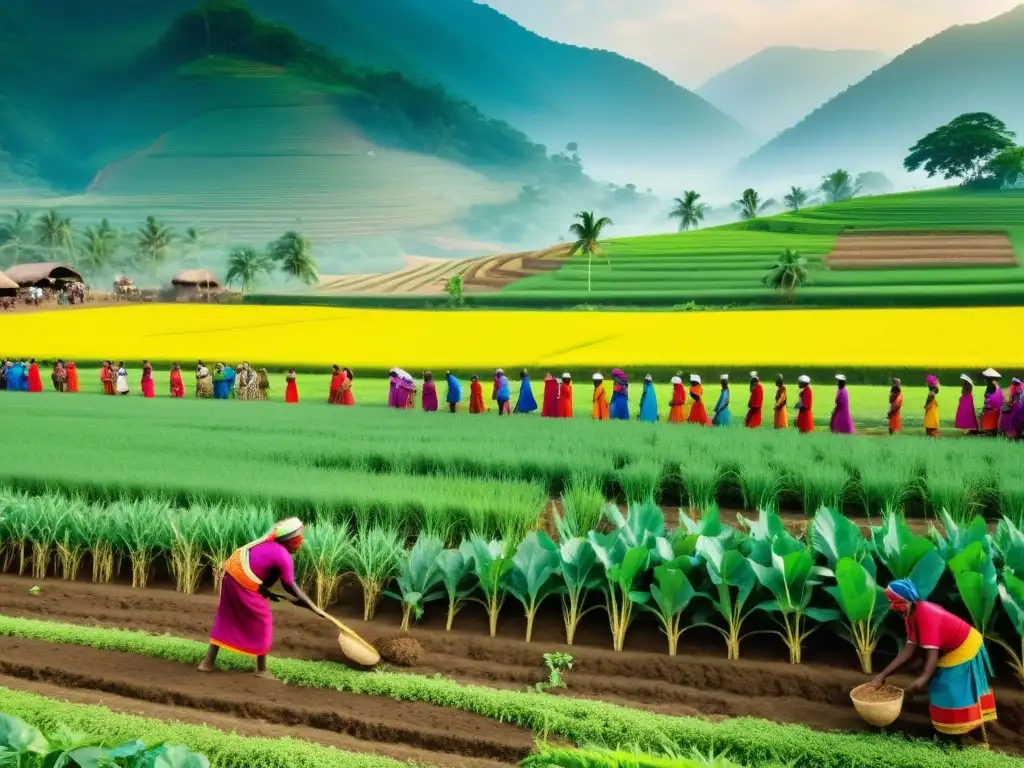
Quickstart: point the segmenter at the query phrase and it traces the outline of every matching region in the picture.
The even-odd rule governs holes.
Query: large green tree
[[[794,302],[797,289],[808,282],[809,276],[806,259],[795,250],[786,248],[781,254],[764,279],[764,285],[782,293],[786,301],[790,303]]]
[[[783,201],[787,209],[794,212],[799,210],[807,204],[809,199],[809,193],[801,187],[797,186],[792,186],[790,192],[783,196]]]
[[[135,248],[140,264],[147,266],[157,266],[163,263],[167,257],[174,239],[174,234],[170,227],[150,215],[146,219],[135,236]]]
[[[674,198],[674,206],[668,217],[678,220],[679,231],[685,231],[692,228],[696,229],[703,220],[708,209],[708,205],[700,202],[701,194],[693,190],[686,190],[681,198]]]
[[[97,227],[89,226],[84,230],[79,256],[79,266],[87,275],[95,275],[100,274],[115,266],[118,247],[120,242],[120,233],[117,229],[113,228],[107,219],[103,219]]]
[[[836,203],[845,201],[854,197],[858,192],[851,174],[845,170],[840,168],[834,171],[823,178],[820,190],[824,196],[827,203]]]
[[[258,285],[261,275],[270,275],[274,268],[274,262],[267,253],[248,246],[242,246],[232,249],[228,256],[228,268],[225,280],[229,286],[237,282],[241,284],[243,294],[249,293]]]
[[[999,186],[1015,186],[1020,178],[1024,173],[1024,146],[1013,146],[1001,151],[987,162],[985,168],[985,173],[993,178]]]
[[[759,214],[764,212],[777,203],[774,199],[762,201],[758,192],[754,188],[749,188],[744,191],[739,199],[734,204],[739,211],[741,220],[752,220],[757,218]]]
[[[268,246],[268,252],[271,258],[278,266],[281,271],[289,279],[294,279],[307,285],[315,285],[319,280],[317,264],[312,254],[312,246],[309,240],[296,231],[288,231]]]
[[[61,216],[57,210],[50,210],[41,215],[35,222],[35,235],[37,244],[48,251],[51,257],[57,257],[69,260],[73,260],[75,252],[75,236],[72,222],[70,218]]]
[[[0,220],[0,265],[5,267],[31,260],[36,239],[33,214],[20,210],[16,211]]]
[[[957,178],[966,183],[978,179],[989,160],[1004,150],[1013,146],[1014,133],[999,119],[988,113],[966,113],[937,128],[918,141],[911,149],[903,164],[905,169],[912,172],[922,169],[931,177],[940,175],[947,180]]]
[[[570,226],[569,231],[575,239],[570,248],[569,255],[573,256],[578,253],[582,253],[588,257],[588,294],[592,288],[591,273],[593,256],[598,255],[604,257],[610,269],[610,263],[601,241],[605,227],[612,226],[613,222],[609,217],[596,217],[594,212],[583,211],[576,214],[577,221]]]

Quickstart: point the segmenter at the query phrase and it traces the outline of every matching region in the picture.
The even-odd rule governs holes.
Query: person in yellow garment
[[[319,615],[324,615],[295,582],[293,556],[303,544],[303,523],[296,518],[289,518],[276,524],[267,535],[236,550],[226,563],[218,608],[211,631],[208,652],[198,669],[202,672],[214,672],[217,655],[221,648],[256,658],[256,676],[274,679],[266,666],[266,660],[272,646],[273,634],[273,620],[269,602],[272,598],[269,591],[278,580],[287,593],[296,599],[297,603]]]
[[[907,640],[902,653],[871,682],[876,687],[914,658],[920,648],[925,651],[924,669],[918,678],[906,689],[907,693],[928,689],[931,720],[935,729],[945,735],[964,736],[980,727],[985,739],[985,723],[997,720],[995,700],[988,681],[993,670],[980,632],[969,624],[936,604],[923,600],[913,581],[905,579],[891,582],[885,592],[890,609],[904,615]]]
[[[939,381],[937,377],[933,375],[929,375],[926,380],[928,392],[924,409],[924,425],[927,436],[932,437],[938,436],[939,432],[939,406],[937,398],[939,391]]]

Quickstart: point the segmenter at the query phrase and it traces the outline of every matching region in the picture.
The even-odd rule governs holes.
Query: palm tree
[[[3,261],[5,266],[21,263],[21,260],[30,258],[32,247],[36,242],[33,217],[31,213],[20,210],[17,210],[0,222],[0,253],[9,254]]]
[[[797,186],[793,186],[788,194],[785,195],[783,199],[787,209],[794,212],[799,210],[807,204],[810,196],[808,192],[802,188]]]
[[[137,254],[141,263],[151,266],[157,266],[165,261],[174,238],[173,230],[165,224],[157,220],[154,216],[149,215],[135,236],[135,245]]]
[[[703,220],[709,207],[707,204],[698,202],[702,196],[694,190],[688,190],[683,192],[683,197],[674,199],[675,206],[669,214],[669,218],[679,218],[679,231],[685,231],[691,228],[696,229]]]
[[[855,185],[853,177],[846,171],[842,169],[839,169],[824,177],[820,190],[825,196],[826,203],[836,203],[845,201],[854,197],[860,191]]]
[[[266,252],[262,252],[250,246],[235,247],[228,255],[228,270],[226,276],[226,282],[229,286],[240,280],[243,295],[249,292],[258,285],[261,273],[270,275],[274,268],[274,262]]]
[[[55,210],[50,210],[42,215],[35,224],[36,242],[42,247],[70,258],[74,256],[74,237],[73,226],[70,218],[63,217]]]
[[[106,218],[96,227],[87,227],[83,234],[83,241],[81,253],[81,267],[86,273],[94,275],[103,272],[112,267],[120,238],[120,232],[112,227]]]
[[[792,303],[795,299],[796,290],[807,283],[809,279],[809,273],[807,269],[807,261],[797,251],[787,248],[782,253],[763,281],[765,285],[775,290],[782,292],[787,302]]]
[[[311,252],[311,243],[299,233],[294,231],[288,231],[277,240],[270,244],[268,251],[272,260],[279,264],[281,271],[290,279],[295,279],[307,285],[315,285],[319,279],[317,264]]]
[[[743,193],[740,199],[736,201],[740,214],[741,220],[752,220],[757,218],[758,214],[762,212],[767,208],[774,204],[774,200],[769,200],[762,203],[758,192],[752,188],[748,188]]]
[[[569,229],[575,240],[570,249],[569,256],[573,256],[577,253],[583,253],[587,255],[588,261],[588,294],[591,290],[591,272],[593,255],[598,254],[604,256],[610,269],[610,262],[602,246],[601,239],[604,228],[613,224],[612,220],[607,217],[596,218],[593,212],[582,211],[576,214],[577,222],[572,224]]]

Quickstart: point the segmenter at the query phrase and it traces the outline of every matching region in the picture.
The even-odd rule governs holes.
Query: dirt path
[[[751,716],[803,724],[822,730],[868,730],[849,704],[848,691],[865,680],[850,649],[838,640],[805,649],[807,661],[798,667],[782,662],[784,651],[776,639],[751,638],[743,645],[741,661],[727,661],[716,635],[693,632],[684,636],[680,657],[666,656],[663,636],[642,617],[628,638],[626,653],[610,652],[605,618],[596,612],[586,619],[576,646],[562,646],[562,627],[557,605],[552,604],[538,620],[533,644],[522,642],[523,623],[511,602],[504,611],[498,638],[487,638],[485,616],[469,607],[457,616],[455,632],[443,632],[443,616],[431,620],[411,633],[425,649],[425,659],[410,671],[423,674],[440,674],[458,681],[520,690],[546,677],[542,653],[558,650],[570,651],[576,660],[563,695],[597,699],[668,714],[719,717]],[[28,595],[30,580],[0,575],[0,612],[9,615],[171,634],[204,641],[217,601],[212,594],[185,596],[163,588],[134,591],[124,586],[46,581],[39,596]],[[275,652],[283,656],[343,662],[331,629],[317,619],[288,606],[276,608]],[[357,738],[375,738],[362,716],[377,709],[329,692],[327,701],[301,692],[292,704],[313,711],[288,721],[279,713],[259,711],[260,719],[324,728],[323,723],[340,723],[329,730]],[[994,746],[1024,755],[1024,694],[997,660],[996,690],[1001,725],[991,734]],[[507,759],[520,744],[516,739],[529,736],[517,729],[485,728],[483,742],[475,718],[458,731],[466,740],[451,749],[480,759]],[[410,748],[433,750],[448,747],[430,727],[446,727],[457,714],[434,719],[437,711],[428,706],[422,726],[426,734],[420,737],[402,730],[410,715],[391,702],[384,702],[384,723],[401,737],[393,740]],[[358,621],[355,602],[333,610],[372,643],[394,634],[398,625],[397,608],[384,602],[377,620],[368,624]],[[130,662],[160,684],[152,703],[179,703],[168,695],[190,671],[163,662]],[[45,664],[97,677],[100,667],[77,655],[74,667],[65,663],[66,646],[21,661],[32,669]],[[924,698],[908,700],[900,725],[903,732],[924,737],[931,733]],[[248,716],[228,699],[214,697],[217,704],[200,708],[236,716]],[[337,702],[360,708],[358,718],[348,708],[336,711],[337,720],[324,714]],[[6,644],[0,644],[0,657],[10,663]],[[208,691],[185,688],[195,696],[210,695]],[[104,689],[123,696],[125,691]]]

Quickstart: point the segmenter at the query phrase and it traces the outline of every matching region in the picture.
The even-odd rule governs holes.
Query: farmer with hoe
[[[198,669],[202,672],[214,672],[216,659],[221,648],[256,658],[256,676],[275,679],[266,666],[267,655],[271,649],[273,636],[273,621],[269,601],[278,599],[269,591],[278,580],[286,592],[297,600],[297,604],[319,615],[324,615],[295,582],[293,556],[303,544],[303,523],[296,518],[289,518],[276,524],[267,535],[238,549],[226,562],[219,603],[210,636],[210,643],[206,657]]]
[[[928,689],[930,716],[934,727],[940,734],[963,736],[980,727],[987,746],[984,724],[997,719],[994,697],[987,678],[993,673],[981,633],[969,624],[936,604],[923,600],[912,581],[904,579],[891,582],[885,592],[890,609],[904,615],[907,641],[901,653],[871,684],[876,687],[883,685],[886,679],[913,659],[920,648],[925,651],[924,669],[918,678],[906,689],[907,693]]]

